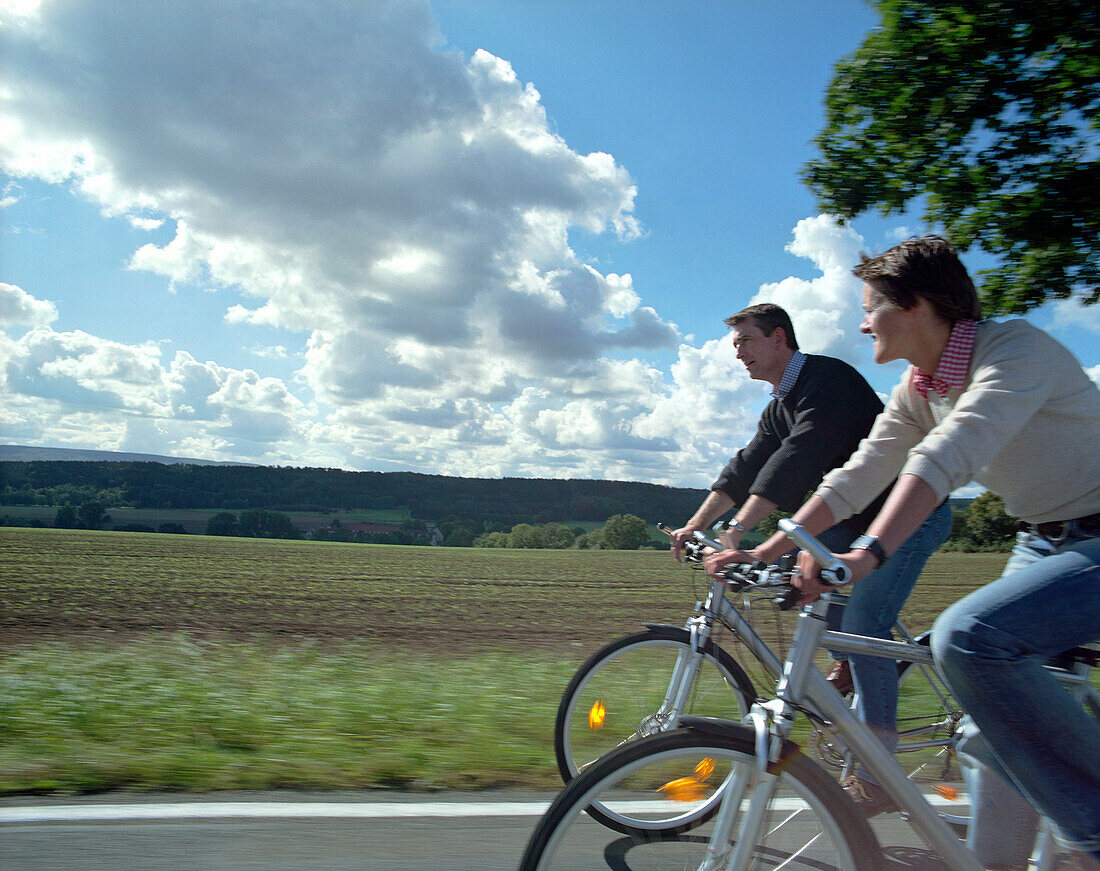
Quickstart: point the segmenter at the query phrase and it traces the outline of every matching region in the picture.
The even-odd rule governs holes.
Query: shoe
[[[841,785],[845,792],[864,816],[869,818],[885,812],[898,810],[897,806],[887,792],[877,784],[861,778],[854,773],[844,780]]]
[[[840,693],[845,696],[853,690],[853,680],[851,674],[849,662],[846,660],[840,660],[835,663],[833,668],[825,679]]]

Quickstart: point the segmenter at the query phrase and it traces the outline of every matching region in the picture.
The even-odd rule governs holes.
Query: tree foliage
[[[1100,6],[1085,0],[877,0],[881,21],[856,51],[838,64],[826,98],[827,124],[816,140],[821,155],[804,169],[804,178],[828,210],[847,218],[876,207],[885,213],[900,211],[914,198],[925,198],[925,220],[942,229],[961,250],[976,244],[999,259],[999,267],[981,272],[983,304],[990,313],[1022,312],[1050,298],[1080,297],[1088,305],[1100,299],[1100,65]]]
[[[574,534],[567,528],[557,523],[551,523],[541,526],[524,523],[515,525],[509,532],[496,531],[483,534],[472,541],[475,547],[536,549],[567,549],[574,545]]]
[[[1010,551],[1014,543],[1016,531],[1016,520],[1005,512],[1002,497],[987,491],[973,500],[964,508],[953,512],[952,533],[944,549],[962,551]]]
[[[632,514],[620,514],[609,518],[603,529],[603,545],[604,549],[625,550],[636,550],[648,541],[648,534],[644,519]]]
[[[400,472],[356,472],[334,469],[248,466],[205,466],[124,461],[4,461],[0,463],[0,505],[78,505],[93,498],[109,508],[247,510],[298,511],[408,508],[414,518],[431,521],[456,515],[474,535],[485,530],[506,530],[519,523],[546,523],[556,521],[604,521],[615,514],[630,513],[656,520],[690,516],[708,491],[694,488],[676,488],[640,482],[508,478],[498,479],[463,478]]]

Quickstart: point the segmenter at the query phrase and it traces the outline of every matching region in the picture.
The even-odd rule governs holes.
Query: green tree
[[[481,534],[473,542],[473,547],[494,548],[505,548],[509,547],[509,537],[508,533],[497,531]]]
[[[580,534],[575,540],[576,547],[579,549],[600,549],[604,548],[604,530],[603,528]]]
[[[293,523],[287,514],[280,512],[260,509],[241,511],[239,522],[239,534],[246,537],[281,539],[301,539],[301,532]]]
[[[547,540],[546,547],[556,549],[566,549],[571,548],[574,544],[576,536],[570,529],[557,522],[551,522],[544,526]]]
[[[209,535],[236,536],[240,534],[240,530],[237,515],[231,512],[220,512],[211,517],[207,524],[205,534]]]
[[[876,207],[885,213],[900,211],[913,199],[923,198],[926,221],[941,228],[964,251],[975,243],[999,259],[998,267],[984,271],[981,291],[986,309],[996,313],[1023,312],[1049,298],[1065,298],[1077,293],[1087,305],[1100,299],[1100,74],[1100,7],[1090,0],[876,0],[881,22],[854,53],[838,63],[826,97],[827,123],[816,141],[821,155],[805,167],[804,178],[828,210],[846,218]]]
[[[603,529],[603,545],[606,549],[625,550],[637,550],[649,539],[644,520],[632,514],[620,514],[609,518]]]
[[[106,513],[104,506],[101,502],[94,500],[90,500],[82,503],[77,510],[80,524],[82,528],[93,529],[101,529],[105,523],[110,521],[110,515]]]
[[[970,503],[966,511],[966,527],[968,536],[975,544],[984,549],[1010,549],[1015,538],[1016,530],[1016,520],[1005,513],[1003,500],[998,495],[987,491]]]
[[[54,524],[55,528],[64,528],[68,529],[77,528],[78,522],[76,508],[71,505],[64,505],[58,509],[55,515]]]
[[[510,547],[519,548],[547,548],[547,537],[544,527],[523,523],[514,526],[509,534]]]

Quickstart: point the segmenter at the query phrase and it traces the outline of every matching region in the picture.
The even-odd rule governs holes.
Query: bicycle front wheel
[[[567,782],[604,755],[623,744],[667,729],[671,712],[667,699],[674,690],[674,676],[692,654],[690,633],[681,627],[650,626],[647,630],[620,638],[594,653],[579,669],[564,692],[555,721],[554,744],[560,774]],[[728,653],[708,640],[683,713],[738,721],[748,712],[755,698],[754,688],[742,669]],[[609,811],[597,802],[589,812],[606,826],[624,831],[640,824],[628,813]],[[700,807],[696,814],[700,821],[717,808],[717,799],[708,807]]]
[[[735,846],[739,820],[729,830],[734,834],[711,845],[715,822],[704,823],[688,832],[679,822],[694,815],[694,810],[711,802],[718,791],[732,792],[744,813],[747,809],[737,792],[755,771],[754,732],[743,726],[728,723],[700,728],[694,725],[628,743],[587,768],[560,793],[533,832],[520,865],[521,871],[577,871],[608,868],[636,871],[663,871],[700,868],[708,858],[722,869]],[[750,856],[749,867],[755,871],[783,868],[789,871],[880,871],[883,857],[872,830],[833,778],[803,755],[793,743],[786,742],[782,761],[768,770],[779,777]],[[616,834],[584,813],[594,803],[648,822],[649,827]]]

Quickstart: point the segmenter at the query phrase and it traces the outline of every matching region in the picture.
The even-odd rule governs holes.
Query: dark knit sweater
[[[870,430],[883,405],[873,389],[853,367],[835,358],[808,354],[800,374],[789,394],[781,399],[773,398],[762,414],[756,435],[727,465],[710,489],[724,491],[740,506],[751,495],[758,495],[775,503],[784,511],[795,511],[815,489],[826,472],[844,464]],[[881,505],[884,497],[880,497],[860,515],[852,519],[855,525],[865,529]]]

